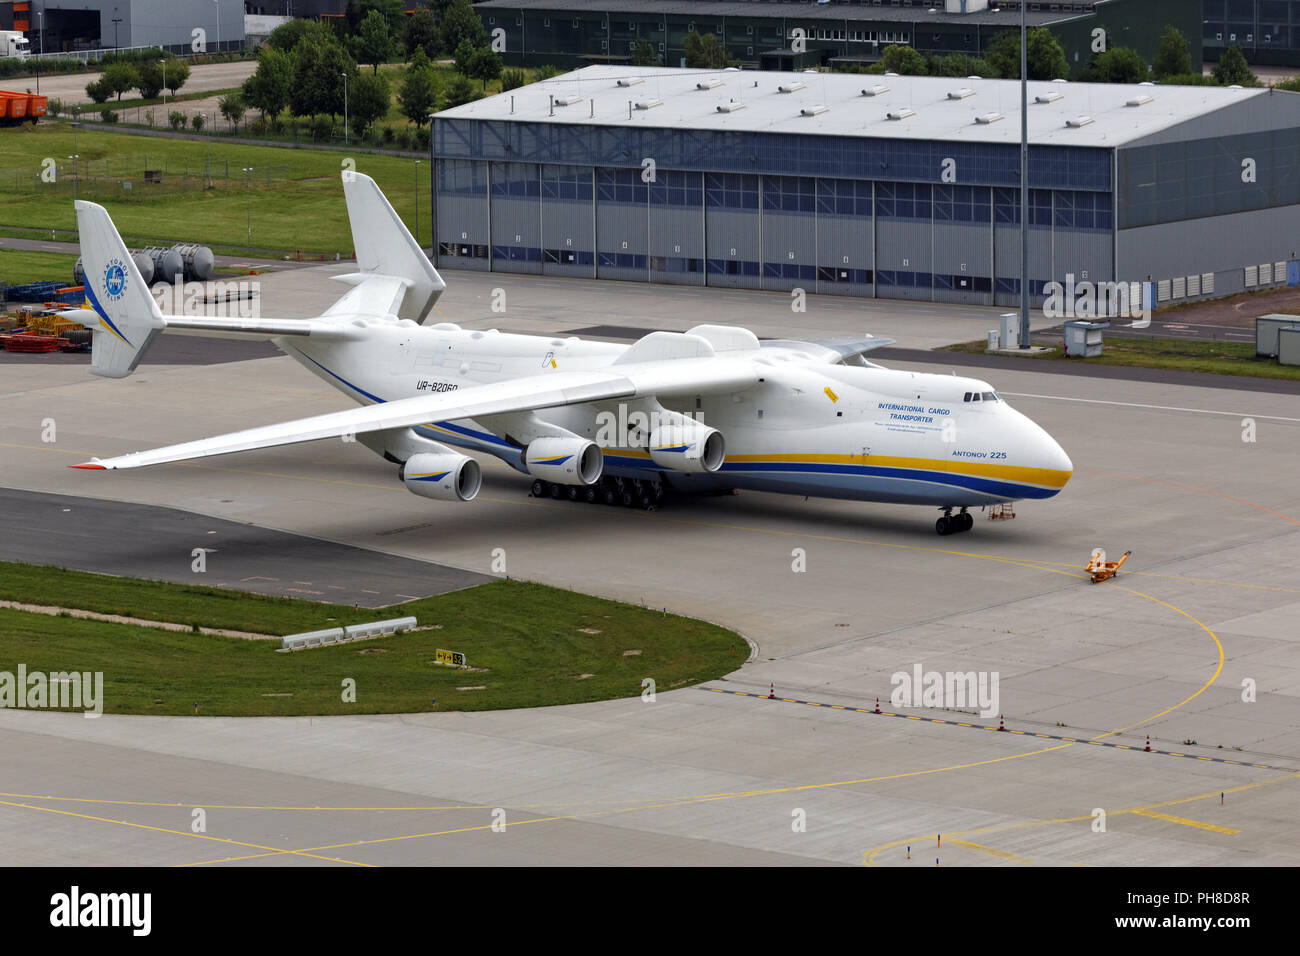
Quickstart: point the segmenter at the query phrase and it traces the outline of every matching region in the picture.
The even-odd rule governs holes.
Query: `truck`
[[[30,56],[30,43],[21,31],[0,30],[0,58],[4,58],[24,60]]]

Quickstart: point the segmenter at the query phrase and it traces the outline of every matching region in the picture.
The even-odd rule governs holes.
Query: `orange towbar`
[[[1116,575],[1119,569],[1125,562],[1132,552],[1127,550],[1118,562],[1109,562],[1105,560],[1105,551],[1098,549],[1093,552],[1090,560],[1085,570],[1090,576],[1091,583],[1099,583]]]

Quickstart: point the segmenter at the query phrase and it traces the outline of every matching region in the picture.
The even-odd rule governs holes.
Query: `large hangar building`
[[[435,114],[431,147],[436,263],[453,268],[965,303],[1014,306],[1020,300],[1020,90],[1018,81],[863,75],[594,66]],[[1085,84],[1056,81],[1029,83],[1031,295],[1039,300],[1050,281],[1151,282],[1161,304],[1300,281],[1300,94],[1260,89]]]

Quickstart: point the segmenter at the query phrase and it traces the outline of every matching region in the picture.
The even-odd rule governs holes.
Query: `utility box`
[[[1279,329],[1296,326],[1300,326],[1300,315],[1270,314],[1256,318],[1256,357],[1276,357],[1279,353]]]
[[[1294,327],[1278,329],[1278,364],[1296,366],[1300,366],[1300,325]]]
[[[1068,357],[1093,357],[1101,355],[1103,350],[1103,339],[1102,330],[1109,327],[1110,322],[1068,321],[1063,324],[1064,338],[1064,354]]]
[[[1000,318],[999,344],[1002,349],[1010,349],[1017,348],[1019,344],[1019,313],[1002,313]]]

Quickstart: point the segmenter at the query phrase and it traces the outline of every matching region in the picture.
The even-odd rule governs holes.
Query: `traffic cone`
[[[775,699],[774,686],[774,682],[770,683],[770,687],[768,699]]]
[[[1000,722],[1000,725],[998,729],[1000,731],[1005,732],[1006,730],[1003,717],[1001,714],[999,718]]]
[[[1144,752],[1151,752],[1150,740],[1149,733],[1146,737],[1146,744],[1144,748]]]
[[[876,701],[876,705],[873,713],[878,714],[882,714],[879,703],[879,699],[877,696]]]

